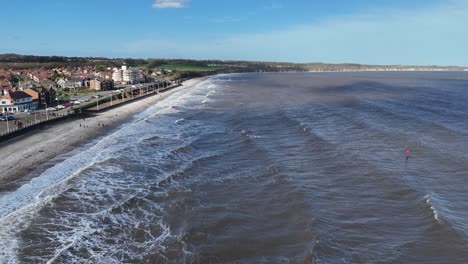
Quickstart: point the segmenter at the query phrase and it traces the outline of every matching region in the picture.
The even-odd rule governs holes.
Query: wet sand
[[[194,85],[204,80],[204,78],[198,78],[186,81],[181,86],[165,92],[160,95],[155,95],[97,114],[90,118],[74,120],[48,126],[42,129],[33,131],[27,134],[7,141],[0,144],[0,189],[12,182],[16,181],[27,175],[34,170],[40,165],[60,155],[68,152],[93,140],[120,125],[136,114],[140,113],[161,100],[176,92]]]

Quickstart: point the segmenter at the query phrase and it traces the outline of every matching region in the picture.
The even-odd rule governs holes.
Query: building
[[[34,102],[33,103],[32,96],[24,92],[20,91],[15,91],[2,96],[0,96],[0,112],[3,113],[12,113],[21,112],[26,110],[38,108]]]
[[[90,85],[90,89],[98,91],[102,91],[111,90],[114,88],[114,81],[112,80],[104,79],[106,80],[100,79],[94,79],[96,80],[91,80]]]
[[[90,83],[90,89],[93,90],[100,91],[101,89],[101,81],[97,79],[93,79],[95,80],[91,80]]]
[[[84,80],[80,78],[76,78],[66,79],[62,78],[57,81],[57,85],[61,88],[63,89],[76,90],[76,89],[81,87],[84,86]]]
[[[115,67],[112,75],[112,79],[116,82],[122,82],[123,80],[122,70],[117,68],[116,69]]]
[[[23,91],[32,97],[32,101],[38,103],[36,104],[40,105],[39,100],[40,102],[40,93],[37,88],[26,88],[28,89],[23,89],[25,90]]]
[[[68,80],[63,78],[61,78],[56,81],[56,82],[59,87],[64,88],[65,88],[65,87],[68,82]]]
[[[124,65],[120,68],[122,69],[114,68],[114,71],[112,75],[112,79],[116,82],[133,83],[135,83],[139,81],[139,71],[135,69],[129,68],[125,65]]]
[[[130,69],[126,67],[128,66],[122,66],[123,77],[123,81],[127,83],[135,83],[139,81],[139,74],[138,70],[134,69]]]
[[[83,78],[81,82],[83,87],[90,87],[91,78],[87,77],[85,78]]]
[[[32,101],[36,103],[36,106],[40,107],[44,107],[47,105],[52,105],[50,106],[57,104],[57,94],[55,89],[53,88],[36,87],[32,88],[28,88],[23,91],[32,97]]]
[[[52,81],[48,80],[49,81],[43,81],[38,85],[48,88],[57,88],[57,83],[56,83]]]
[[[114,81],[110,79],[106,79],[101,81],[101,89],[102,91],[113,90],[114,88]]]
[[[8,85],[4,85],[0,86],[0,96],[8,94],[13,91],[14,91],[12,86]]]
[[[68,81],[71,83],[73,83],[74,87],[75,88],[79,88],[85,86],[84,79],[78,77],[76,78],[72,78]]]

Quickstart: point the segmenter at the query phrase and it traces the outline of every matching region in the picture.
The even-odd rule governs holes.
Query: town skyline
[[[178,0],[146,0],[136,4],[125,1],[102,1],[95,3],[87,0],[74,3],[63,3],[52,1],[30,3],[24,0],[6,2],[4,8],[7,21],[12,21],[8,31],[1,37],[0,48],[1,53],[10,53],[49,56],[127,58],[153,58],[209,60],[233,60],[304,63],[349,63],[379,65],[419,65],[466,66],[468,59],[464,49],[468,44],[465,26],[468,19],[468,3],[458,0],[402,1],[381,1],[377,4],[367,0],[359,0],[348,3],[336,0],[325,3],[314,1],[258,1],[253,4],[243,0],[231,4],[205,0],[182,1]],[[71,10],[80,10],[79,16],[69,16]]]

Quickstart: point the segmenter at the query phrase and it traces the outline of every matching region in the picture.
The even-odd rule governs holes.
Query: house
[[[74,86],[74,88],[79,88],[84,86],[83,79],[79,78],[73,78],[69,80],[69,83],[72,83]]]
[[[57,86],[58,85],[54,82],[49,80],[45,81],[43,81],[39,84],[42,86],[48,88],[56,88]]]
[[[81,81],[81,85],[82,84],[80,87],[90,87],[91,78],[87,77],[85,79],[84,77]]]
[[[31,96],[34,103],[35,101],[37,107],[44,107],[47,105],[55,105],[57,102],[57,94],[54,88],[36,87],[32,88],[29,88],[24,90],[24,92]]]
[[[20,91],[15,91],[2,96],[0,96],[0,112],[3,113],[13,113],[27,110],[36,108],[31,96],[28,94],[24,92]]]
[[[12,86],[8,85],[3,85],[1,86],[0,87],[0,96],[6,95],[7,94],[13,91],[14,91]]]
[[[65,89],[75,90],[77,88],[84,86],[83,81],[83,79],[77,78],[68,79],[64,78],[60,78],[60,79],[56,81],[57,84],[60,88]]]
[[[37,88],[26,88],[28,89],[24,89],[24,92],[31,96],[33,102],[37,102],[40,107],[41,104],[39,103],[40,99],[40,94]]]
[[[65,84],[69,83],[68,82],[68,80],[64,78],[61,78],[56,81],[56,82],[59,87],[64,88],[65,88]]]
[[[93,79],[95,80],[91,80],[90,83],[90,89],[93,90],[100,91],[101,89],[101,83],[103,83],[99,80],[97,79]]]
[[[102,91],[111,90],[114,88],[114,82],[113,80],[105,79],[106,80],[100,79],[94,79],[96,80],[91,80],[90,85],[90,89],[98,91]]]
[[[111,79],[106,79],[101,81],[101,89],[102,91],[113,90],[114,88],[114,81]]]

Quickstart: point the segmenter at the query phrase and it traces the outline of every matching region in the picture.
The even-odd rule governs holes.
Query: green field
[[[165,64],[160,66],[163,68],[168,69],[179,72],[204,72],[215,71],[223,69],[224,68],[219,67],[201,66],[190,65],[184,64]]]

